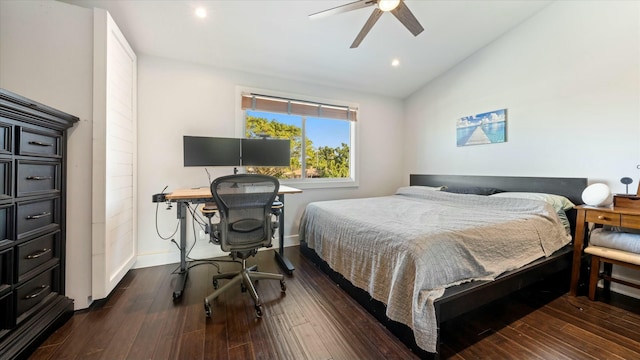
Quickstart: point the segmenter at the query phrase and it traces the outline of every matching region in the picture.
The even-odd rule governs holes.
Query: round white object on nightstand
[[[583,191],[582,195],[582,199],[586,205],[595,206],[602,206],[611,204],[613,200],[613,196],[611,193],[610,189],[606,184],[600,183],[596,183],[589,186]]]

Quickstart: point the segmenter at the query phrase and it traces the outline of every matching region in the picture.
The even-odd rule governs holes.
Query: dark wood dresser
[[[73,315],[73,301],[65,296],[65,188],[66,130],[80,119],[0,88],[0,359],[25,358],[48,336]]]

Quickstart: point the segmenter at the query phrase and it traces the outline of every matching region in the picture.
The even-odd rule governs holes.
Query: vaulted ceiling
[[[108,10],[137,53],[223,68],[251,72],[399,98],[404,98],[532,16],[550,3],[550,1],[528,0],[447,0],[443,1],[405,0],[406,4],[426,30],[415,38],[391,13],[384,13],[358,48],[353,49],[349,47],[373,10],[373,6],[318,19],[309,19],[308,15],[351,2],[340,0],[220,0],[215,1],[179,0],[62,0],[66,2],[86,7],[96,7]],[[208,13],[204,19],[193,16],[197,7],[204,7]],[[400,63],[396,68],[391,66],[392,59],[398,59]]]

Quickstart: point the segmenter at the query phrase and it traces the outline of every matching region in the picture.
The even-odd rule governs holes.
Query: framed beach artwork
[[[456,126],[457,138],[457,147],[463,146],[498,143],[506,142],[506,131],[507,109],[501,109],[475,115],[463,117],[457,120]]]

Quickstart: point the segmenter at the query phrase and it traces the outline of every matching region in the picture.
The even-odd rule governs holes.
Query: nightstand
[[[574,208],[577,210],[576,221],[576,227],[575,231],[572,270],[570,289],[570,295],[576,297],[580,278],[581,257],[586,244],[585,243],[586,228],[589,223],[596,224],[616,226],[629,228],[640,229],[640,209],[617,208],[609,207],[597,207],[582,205]]]

